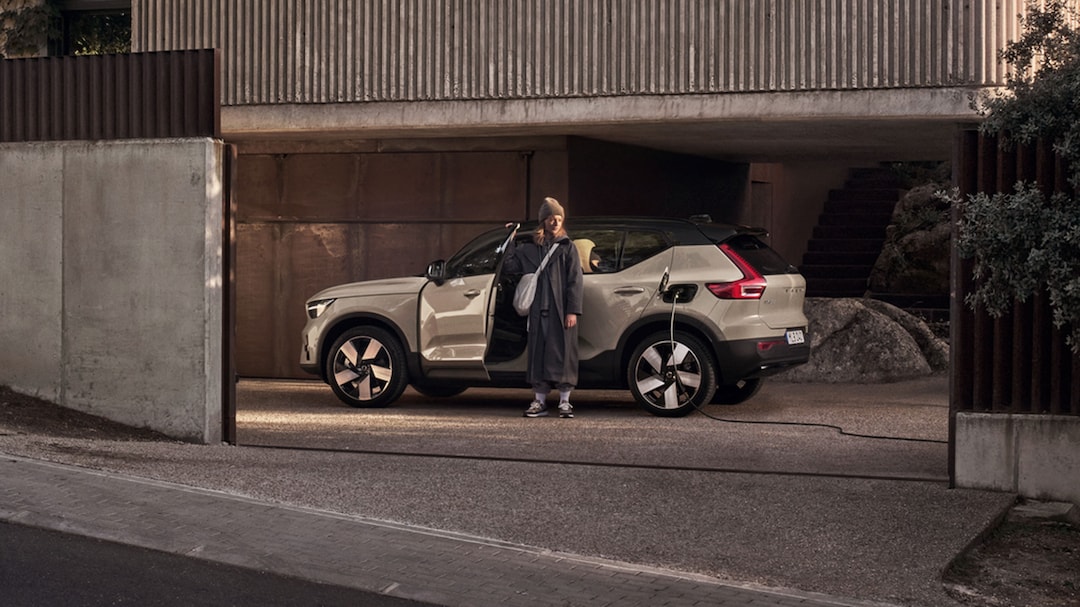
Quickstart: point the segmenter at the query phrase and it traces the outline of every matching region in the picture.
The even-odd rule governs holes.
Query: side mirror
[[[441,285],[445,280],[445,261],[441,259],[431,262],[428,266],[425,274],[426,278],[434,282],[438,285]]]

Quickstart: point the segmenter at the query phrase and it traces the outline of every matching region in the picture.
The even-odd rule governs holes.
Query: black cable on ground
[[[941,444],[948,444],[948,441],[933,439],[871,435],[849,432],[838,426],[831,424],[808,422],[759,421],[755,420],[735,420],[722,418],[711,415],[691,400],[691,402],[697,411],[708,418],[725,423],[771,425],[784,426],[815,427],[835,430],[841,435],[850,437],[883,440],[918,442]],[[675,349],[674,329],[675,323],[676,307],[679,297],[679,291],[674,291],[672,298],[672,306],[669,329],[670,339],[670,346],[673,353]],[[664,292],[668,278],[668,272],[665,268],[665,274],[658,289],[659,294]],[[679,375],[675,372],[675,381],[679,383]],[[674,362],[672,357],[672,366]]]
[[[835,472],[815,472],[780,470],[766,470],[742,468],[635,463],[520,457],[399,451],[372,449],[358,449],[250,443],[237,443],[239,447],[275,450],[358,455],[440,459],[551,465],[567,465],[598,468],[635,469],[658,471],[691,472],[820,478],[828,478],[904,482],[935,483],[948,481],[945,477],[877,474],[858,474]]]
[[[841,435],[850,437],[883,440],[918,442],[941,444],[948,444],[948,441],[933,439],[873,435],[850,432],[837,425],[812,422],[796,422],[749,420],[736,420],[717,417],[712,415],[695,405],[695,409],[703,415],[713,420],[726,423],[771,425],[788,426],[815,427],[835,430]]]

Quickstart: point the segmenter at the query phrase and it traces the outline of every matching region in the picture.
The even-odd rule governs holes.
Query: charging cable
[[[948,444],[948,441],[920,438],[887,436],[864,434],[846,431],[840,426],[825,423],[745,420],[726,419],[712,415],[707,412],[690,397],[690,402],[699,413],[712,420],[725,423],[757,425],[791,426],[813,428],[821,428],[835,430],[838,434],[849,437],[881,440],[902,441],[941,444]],[[669,363],[672,369],[675,383],[682,384],[676,367],[675,356],[675,342],[674,333],[676,306],[682,289],[672,289],[672,304],[669,328],[670,350],[671,348]],[[667,292],[667,283],[670,275],[666,267],[660,289],[661,298]]]

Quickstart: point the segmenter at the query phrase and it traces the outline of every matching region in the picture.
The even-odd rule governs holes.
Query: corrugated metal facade
[[[216,47],[223,51],[224,105],[421,100],[484,99],[914,87],[1002,83],[1005,74],[996,52],[1017,33],[1027,0],[255,0],[144,0],[133,3],[133,49],[147,51]]]
[[[119,55],[18,59],[0,61],[0,142],[61,140],[220,136],[218,53],[213,50],[189,51]]]

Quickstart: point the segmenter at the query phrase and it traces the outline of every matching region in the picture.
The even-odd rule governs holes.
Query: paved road
[[[124,605],[147,607],[191,607],[197,605],[229,605],[235,607],[266,607],[270,605],[317,605],[325,607],[422,607],[427,604],[349,588],[318,583],[225,564],[35,527],[0,522],[0,586],[3,590],[0,603],[6,607],[39,607],[47,605],[90,607]]]
[[[876,387],[768,386],[750,406],[709,408],[727,418],[785,422],[782,426],[718,422],[699,416],[670,421],[642,414],[619,393],[578,394],[576,419],[523,419],[513,391],[478,391],[435,404],[411,395],[389,410],[358,411],[339,406],[324,386],[292,382],[241,382],[240,437],[245,443],[289,444],[296,448],[215,446],[0,436],[0,451],[33,458],[11,460],[0,473],[0,518],[127,541],[269,571],[447,605],[487,604],[472,592],[494,593],[508,604],[534,605],[541,596],[555,604],[746,604],[750,597],[768,604],[853,605],[869,602],[936,607],[950,604],[938,581],[941,569],[1011,503],[1012,495],[947,488],[943,443],[865,439],[787,422],[839,423],[852,432],[943,441],[947,416],[943,380]],[[44,459],[112,472],[98,476],[93,470],[39,463]],[[99,504],[111,504],[112,514],[101,517]]]

